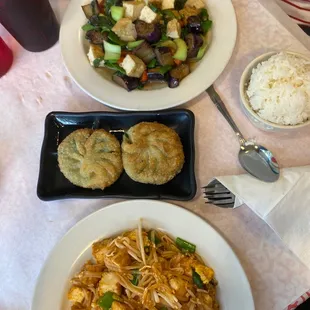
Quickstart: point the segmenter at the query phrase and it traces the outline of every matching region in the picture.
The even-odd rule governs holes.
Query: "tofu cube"
[[[68,294],[68,299],[73,302],[76,303],[82,303],[85,297],[89,297],[84,294],[90,295],[90,292],[89,292],[85,290],[85,291],[81,288],[77,286],[72,286],[69,291]]]
[[[192,7],[197,9],[201,9],[205,7],[205,2],[202,0],[187,0],[185,4],[185,7]]]
[[[102,47],[99,45],[90,44],[90,46],[89,51],[87,55],[90,63],[93,67],[94,65],[94,60],[99,58],[103,58],[104,57],[104,53]],[[99,63],[98,67],[103,67],[104,65],[104,60],[102,59]]]
[[[172,19],[174,20],[170,20],[167,24],[167,36],[174,39],[179,38],[180,38],[181,31],[181,27],[177,19]]]
[[[139,19],[147,23],[151,23],[155,22],[157,18],[157,14],[151,9],[147,6],[145,6],[142,10],[140,14],[140,15]]]
[[[123,6],[125,9],[125,17],[129,18],[133,21],[134,21],[139,18],[141,12],[145,5],[145,3],[144,2],[132,1],[125,1],[123,2]]]
[[[104,272],[100,281],[98,285],[98,295],[101,296],[105,293],[109,291],[113,292],[119,295],[121,295],[121,286],[119,282],[119,279],[116,273],[112,272]]]
[[[174,6],[175,0],[162,0],[162,10],[170,9],[174,9]]]
[[[130,18],[123,18],[118,21],[117,22],[112,29],[113,32],[122,40],[126,42],[128,42],[135,41],[137,37],[137,34],[135,26]]]
[[[146,69],[146,66],[142,60],[136,56],[127,54],[123,61],[120,65],[126,72],[126,75],[132,77],[140,78],[143,73]]]

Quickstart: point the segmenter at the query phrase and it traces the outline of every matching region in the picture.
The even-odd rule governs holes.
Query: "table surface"
[[[24,50],[0,27],[0,34],[14,50],[15,61],[9,73],[0,80],[0,88],[2,111],[0,126],[0,225],[0,267],[0,309],[21,310],[29,309],[37,276],[49,252],[70,227],[90,213],[119,200],[112,199],[102,200],[75,200],[43,202],[36,197],[36,188],[39,166],[40,150],[43,137],[43,125],[46,114],[52,111],[109,111],[110,109],[88,97],[71,80],[62,63],[59,44],[45,52],[34,54]],[[204,203],[199,188],[207,183],[213,176],[220,175],[238,174],[243,172],[237,161],[238,142],[228,125],[212,103],[207,95],[204,93],[182,107],[192,110],[196,116],[196,172],[198,191],[195,199],[189,202],[174,202],[191,210],[202,216],[218,230],[228,241],[238,256],[248,276],[253,292],[256,308],[260,310],[281,310],[310,288],[310,272],[284,245],[272,230],[249,209],[245,206],[232,210],[221,209]],[[310,165],[310,131],[306,130],[292,134],[275,134],[263,132],[253,127],[242,112],[239,104],[238,83],[243,69],[252,58],[264,52],[272,50],[288,49],[307,54],[309,53],[305,46],[310,43],[288,19],[277,20],[274,16],[284,17],[277,7],[266,8],[257,0],[233,0],[237,15],[239,32],[236,47],[230,63],[215,84],[235,120],[246,137],[257,139],[262,144],[271,148],[282,167]],[[68,0],[53,0],[52,4],[60,20],[66,7]],[[292,34],[304,40],[304,46]]]

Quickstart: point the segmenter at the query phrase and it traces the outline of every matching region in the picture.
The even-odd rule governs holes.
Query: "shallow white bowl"
[[[85,0],[71,0],[69,4],[62,23],[60,33],[60,42],[63,59],[66,67],[71,76],[81,89],[95,99],[111,107],[124,110],[161,110],[177,106],[190,100],[201,93],[213,83],[225,68],[232,54],[235,45],[237,30],[236,18],[233,6],[230,0],[206,0],[206,4],[213,22],[211,46],[197,68],[187,77],[183,80],[178,88],[170,89],[167,87],[161,89],[148,91],[140,91],[136,90],[129,93],[109,79],[102,76],[98,71],[91,67],[86,55],[87,51],[87,46],[81,26],[86,23],[86,19],[80,5],[85,4]]]
[[[36,287],[31,310],[69,310],[70,308],[67,298],[67,294],[72,276],[77,273],[85,262],[91,258],[91,244],[97,240],[119,234],[123,231],[136,228],[139,218],[143,218],[143,226],[147,228],[154,228],[162,230],[174,237],[180,237],[196,244],[198,253],[203,257],[207,264],[213,268],[218,282],[218,299],[222,310],[254,310],[254,304],[249,284],[246,276],[238,259],[228,244],[206,221],[187,210],[171,204],[153,200],[132,200],[111,205],[92,214],[75,225],[54,248],[41,271]]]
[[[253,69],[257,67],[258,64],[269,59],[272,56],[280,52],[271,52],[260,55],[251,62],[249,64],[245,69],[241,77],[239,87],[240,96],[241,100],[242,108],[244,112],[251,122],[258,128],[267,131],[275,131],[275,132],[279,131],[283,132],[286,131],[290,131],[302,128],[310,125],[310,120],[298,125],[282,125],[270,122],[261,118],[252,108],[249,102],[249,99],[246,93],[247,88],[249,83],[252,72]],[[285,51],[286,53],[294,55],[305,59],[310,61],[310,59],[304,55],[295,52]]]

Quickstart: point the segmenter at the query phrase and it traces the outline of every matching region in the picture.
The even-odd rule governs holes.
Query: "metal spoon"
[[[280,171],[276,160],[270,151],[264,147],[245,140],[243,136],[235,123],[231,117],[223,102],[212,85],[206,91],[209,95],[215,105],[228,122],[232,128],[235,132],[239,140],[240,146],[239,156],[239,161],[241,165],[248,173],[262,181],[269,182],[274,182],[278,180]]]

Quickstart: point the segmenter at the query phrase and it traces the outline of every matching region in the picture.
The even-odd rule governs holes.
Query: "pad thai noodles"
[[[183,309],[190,310],[218,310],[219,306],[216,297],[216,290],[217,282],[215,278],[213,269],[207,266],[196,252],[196,245],[180,238],[174,240],[167,234],[157,230],[148,230],[142,229],[141,220],[137,229],[125,232],[113,238],[109,238],[95,242],[92,246],[93,259],[86,262],[79,273],[71,281],[71,286],[68,293],[68,298],[72,303],[71,310],[138,310],[142,309],[159,310]]]

